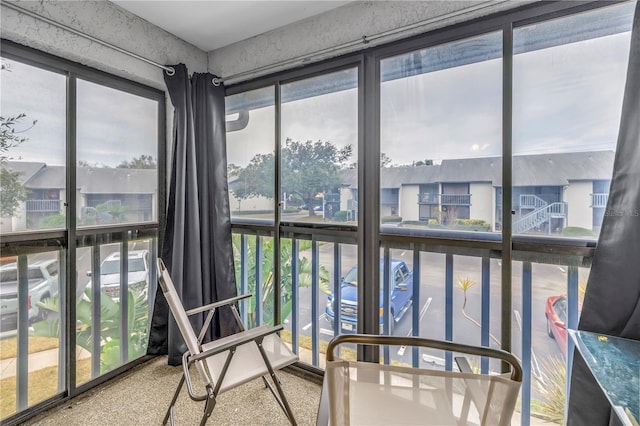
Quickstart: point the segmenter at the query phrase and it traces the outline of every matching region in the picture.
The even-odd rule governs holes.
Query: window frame
[[[76,248],[84,246],[98,245],[104,242],[119,242],[126,245],[128,241],[150,237],[154,252],[162,238],[166,200],[166,96],[164,91],[136,82],[4,39],[2,39],[2,57],[65,76],[66,80],[66,139],[65,143],[66,155],[66,188],[76,188],[76,122],[76,83],[78,79],[145,98],[157,102],[157,192],[157,220],[141,223],[132,223],[76,229],[77,209],[76,191],[67,191],[65,229],[11,232],[2,235],[3,245],[2,256],[18,256],[18,264],[24,255],[47,252],[59,252],[59,278],[65,283],[62,306],[66,306],[60,340],[60,350],[64,352],[64,364],[58,367],[64,370],[64,389],[47,399],[16,412],[2,420],[11,423],[18,423],[35,415],[61,401],[67,400],[108,380],[146,360],[145,356],[129,362],[107,373],[98,376],[80,385],[76,383],[76,333],[75,328],[76,302]]]

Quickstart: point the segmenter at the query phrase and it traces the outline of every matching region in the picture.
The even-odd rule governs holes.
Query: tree
[[[383,168],[391,165],[392,159],[384,152],[380,154],[380,167]]]
[[[26,200],[28,191],[22,182],[22,173],[12,171],[8,166],[8,162],[16,159],[8,154],[10,150],[18,146],[29,139],[20,135],[33,127],[38,122],[34,120],[31,125],[22,130],[16,130],[16,125],[26,118],[26,114],[22,113],[15,116],[10,116],[6,117],[0,116],[0,217],[13,216],[22,202]]]
[[[424,160],[420,160],[416,162],[413,163],[414,166],[432,166],[433,164],[433,160],[431,159],[426,159]]]
[[[143,154],[138,157],[134,157],[131,161],[123,161],[116,167],[119,168],[144,169],[157,169],[157,163],[155,159],[150,155]]]
[[[281,150],[281,190],[287,194],[300,199],[309,206],[312,206],[316,195],[330,191],[341,184],[337,171],[345,165],[352,152],[351,144],[340,149],[328,141],[306,142],[294,141],[288,138]],[[237,179],[232,186],[231,190],[236,198],[243,199],[260,196],[274,199],[274,187],[273,183],[275,172],[274,168],[275,164],[274,154],[257,154],[246,167],[237,171]],[[315,215],[313,208],[309,208],[309,216]]]

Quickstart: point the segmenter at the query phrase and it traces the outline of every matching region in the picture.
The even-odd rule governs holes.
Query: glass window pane
[[[358,112],[357,69],[353,68],[283,85],[281,89],[282,96],[281,180],[280,204],[283,221],[306,222],[332,222],[338,224],[357,222],[358,199],[357,188]]]
[[[82,80],[77,81],[77,183],[78,227],[127,223],[153,222],[157,220],[158,175],[157,165],[158,141],[158,102],[138,96]]]
[[[520,28],[514,31],[513,112],[513,228],[513,233],[544,234],[558,236],[594,238],[599,231],[607,202],[618,132],[627,67],[633,4],[624,4]]]
[[[382,222],[390,233],[400,225],[404,228],[487,231],[499,230],[500,218],[496,216],[497,190],[501,185],[502,117],[502,34],[497,32],[416,51],[381,60],[381,142],[380,213]]]
[[[121,295],[121,272],[124,265],[122,243],[105,244],[95,248],[99,253],[99,269],[97,273],[100,283],[99,289],[93,289],[96,274],[92,267],[93,248],[89,247],[78,248],[77,265],[78,275],[77,316],[78,323],[76,339],[80,356],[77,366],[77,382],[82,383],[146,354],[150,312],[149,311],[149,291],[153,273],[151,254],[155,244],[155,239],[132,241],[128,243],[127,316],[123,310],[125,309]],[[93,308],[98,299],[100,306],[100,315],[101,331],[99,336],[92,333],[94,325]],[[123,340],[123,333],[128,337]]]
[[[2,67],[0,80],[2,95],[1,99],[0,182],[0,230],[3,234],[28,230],[60,228],[65,228],[65,210],[66,116],[66,76],[58,74],[2,57]]]
[[[64,354],[61,342],[59,316],[60,288],[65,286],[58,273],[60,266],[60,252],[54,251],[16,257],[2,257],[0,269],[0,357],[2,368],[0,383],[2,402],[0,406],[0,417],[5,417],[51,397],[63,391],[65,384],[64,371],[61,367]],[[24,281],[25,286],[21,286],[20,262],[24,261],[27,274]],[[22,370],[18,358],[27,357],[27,369]],[[21,348],[20,342],[24,337],[27,345]],[[21,323],[20,318],[23,314],[27,323]],[[27,386],[22,387],[21,382]]]
[[[275,206],[274,194],[275,188],[275,121],[274,86],[263,88],[226,97],[227,127],[227,152],[229,195],[231,218],[233,222],[264,222],[273,225]]]

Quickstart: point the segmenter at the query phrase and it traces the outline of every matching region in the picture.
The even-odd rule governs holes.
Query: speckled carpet
[[[116,426],[121,425],[160,425],[181,376],[182,368],[167,366],[166,357],[157,357],[123,374],[117,378],[95,388],[30,420],[26,425],[92,425]],[[220,394],[212,415],[207,424],[214,425],[288,425],[288,421],[272,394],[259,379]],[[283,388],[298,424],[303,425],[311,425],[315,424],[321,389],[320,385],[281,370],[278,372]],[[198,425],[203,411],[204,402],[194,402],[189,397],[184,386],[176,404],[176,425]]]

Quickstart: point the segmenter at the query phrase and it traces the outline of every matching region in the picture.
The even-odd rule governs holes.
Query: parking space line
[[[420,316],[419,318],[420,322],[421,322],[428,309],[429,308],[432,301],[432,297],[429,297],[422,308],[420,312]],[[406,350],[406,345],[404,345],[399,348],[398,353],[399,356],[402,356]],[[413,331],[413,327],[408,331],[407,337],[411,336]]]

